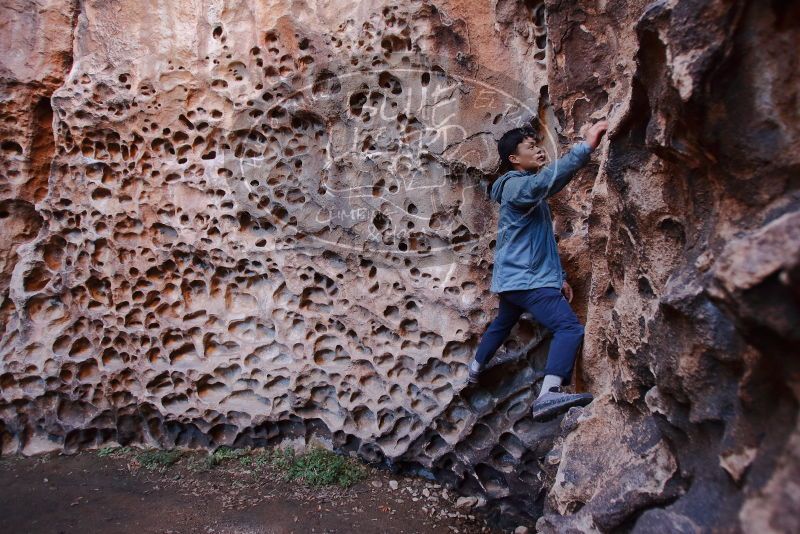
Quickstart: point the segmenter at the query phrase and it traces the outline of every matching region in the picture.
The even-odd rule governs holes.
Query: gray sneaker
[[[539,420],[544,419],[575,406],[586,406],[593,400],[593,396],[588,393],[565,393],[561,387],[552,387],[549,391],[534,401],[532,409],[532,415],[534,420]]]
[[[470,385],[474,385],[478,383],[479,377],[483,370],[483,367],[479,368],[477,371],[473,371],[470,366],[468,381],[469,386]]]

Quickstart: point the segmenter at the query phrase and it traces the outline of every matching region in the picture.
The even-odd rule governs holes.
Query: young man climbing
[[[562,391],[561,384],[570,382],[577,351],[582,341],[584,330],[567,301],[573,297],[560,262],[547,199],[561,190],[590,158],[590,154],[598,145],[608,126],[607,121],[599,121],[586,131],[585,140],[575,144],[565,156],[547,165],[547,154],[537,143],[538,133],[531,128],[515,128],[504,134],[497,144],[502,167],[510,169],[497,179],[490,188],[490,197],[500,204],[494,266],[490,291],[499,295],[499,313],[481,339],[475,357],[470,366],[469,383],[476,384],[482,370],[508,335],[523,312],[529,312],[536,321],[552,331],[553,335],[550,345],[542,387],[532,409],[533,419],[542,419],[571,407],[587,405],[593,399],[589,393],[573,394]]]

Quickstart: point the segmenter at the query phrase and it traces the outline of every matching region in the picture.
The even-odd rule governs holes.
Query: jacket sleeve
[[[585,141],[574,145],[569,152],[559,159],[546,166],[536,174],[525,174],[509,179],[503,190],[502,201],[510,203],[513,207],[524,208],[529,208],[558,192],[571,180],[577,170],[587,163],[590,157],[591,149]]]

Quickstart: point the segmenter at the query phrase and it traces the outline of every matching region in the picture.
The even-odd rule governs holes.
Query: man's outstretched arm
[[[547,166],[540,172],[545,173],[551,173],[552,177],[550,178],[551,184],[547,192],[546,199],[557,193],[565,187],[574,176],[577,171],[589,161],[592,148],[584,141],[574,145],[570,151],[561,158],[552,163]]]
[[[552,186],[548,192],[547,198],[559,192],[572,178],[577,170],[588,162],[591,152],[598,146],[601,139],[608,127],[608,122],[603,119],[590,127],[586,132],[586,140],[575,145],[569,153],[551,165],[557,167],[553,169],[555,175]]]
[[[578,169],[588,162],[591,150],[585,141],[573,146],[567,154],[554,162],[546,166],[536,173],[525,174],[509,179],[503,190],[503,200],[518,208],[528,208],[533,206],[561,190],[569,181]]]
[[[526,174],[511,179],[507,182],[503,192],[503,200],[518,208],[528,208],[560,191],[572,178],[579,169],[588,162],[592,151],[598,144],[607,127],[607,121],[600,121],[587,130],[586,140],[575,144],[568,153],[554,162],[546,166],[536,174]]]

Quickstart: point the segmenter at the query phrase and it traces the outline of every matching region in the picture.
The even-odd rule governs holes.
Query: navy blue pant
[[[509,334],[522,313],[527,311],[540,324],[552,331],[553,335],[548,354],[545,373],[561,376],[566,384],[570,382],[577,351],[582,341],[584,329],[560,290],[556,288],[538,288],[532,289],[499,292],[500,302],[498,315],[481,338],[475,358],[483,366],[488,362]]]

